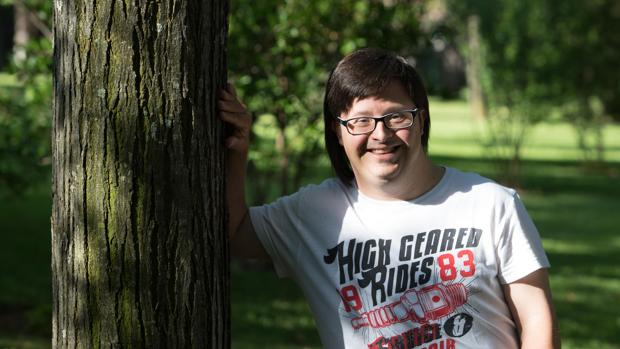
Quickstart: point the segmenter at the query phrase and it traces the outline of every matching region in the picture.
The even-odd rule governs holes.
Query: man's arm
[[[231,253],[235,256],[250,258],[268,259],[268,255],[263,248],[255,233],[250,219],[247,205],[245,199],[245,182],[250,133],[252,118],[246,109],[245,105],[239,101],[232,85],[228,84],[226,89],[220,91],[218,104],[219,114],[221,119],[231,125],[233,130],[230,136],[226,140],[226,146],[228,150],[228,161],[227,196],[229,215],[229,234],[231,242]]]
[[[543,349],[556,349],[560,348],[560,338],[552,302],[547,269],[542,268],[512,283],[503,286],[504,294],[519,332],[522,349],[540,348]]]

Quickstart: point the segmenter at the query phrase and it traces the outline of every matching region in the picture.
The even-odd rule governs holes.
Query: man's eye
[[[356,118],[351,120],[350,123],[354,125],[355,126],[362,126],[370,124],[372,119],[371,118],[367,118],[363,117],[361,118]]]
[[[406,112],[398,112],[390,115],[389,118],[390,119],[393,121],[397,122],[405,120],[407,117]]]

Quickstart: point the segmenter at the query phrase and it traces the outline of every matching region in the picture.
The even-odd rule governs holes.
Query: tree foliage
[[[517,159],[530,126],[541,120],[560,115],[573,124],[587,159],[602,158],[602,128],[610,118],[620,121],[620,74],[614,67],[620,54],[620,2],[613,0],[555,0],[545,1],[493,0],[375,0],[309,1],[239,0],[232,2],[229,49],[230,76],[250,110],[256,114],[250,168],[255,201],[262,201],[293,190],[314,176],[316,164],[327,166],[326,158],[322,157],[322,125],[321,116],[323,87],[329,70],[341,56],[363,46],[381,46],[415,58],[430,91],[441,92],[437,87],[439,58],[429,53],[436,44],[460,43],[460,51],[467,56],[466,36],[468,18],[479,17],[483,56],[480,76],[486,101],[494,118],[488,143],[497,156]],[[14,61],[8,71],[18,78],[9,84],[0,81],[0,149],[3,159],[0,169],[0,179],[14,188],[27,183],[25,173],[38,173],[49,152],[47,130],[50,118],[49,81],[51,62],[51,43],[43,36],[35,36],[26,49],[27,58],[20,62]],[[52,2],[40,0],[0,0],[4,6],[22,2],[44,26],[50,27]],[[269,192],[261,180],[268,181],[273,188],[274,177],[279,184],[277,192]]]
[[[311,1],[293,0],[284,2],[239,0],[232,3],[229,51],[231,76],[250,110],[256,115],[254,146],[251,156],[250,171],[256,170],[272,180],[275,175],[279,178],[280,192],[268,194],[260,184],[252,186],[258,190],[254,195],[256,201],[262,201],[274,194],[285,194],[298,187],[319,160],[322,153],[322,103],[324,86],[329,69],[344,55],[362,46],[379,46],[398,51],[405,55],[410,55],[419,51],[428,41],[421,33],[419,19],[424,11],[423,3],[409,0],[389,1],[370,1],[348,0],[335,2],[326,0]]]
[[[25,56],[21,59],[12,59],[5,74],[0,75],[0,160],[0,185],[5,187],[14,192],[18,192],[26,188],[34,182],[46,177],[49,171],[50,157],[51,94],[51,59],[52,42],[42,34],[31,38],[24,48]],[[50,27],[51,17],[51,3],[46,1],[34,0],[21,1],[29,10],[30,16],[36,16],[42,25]],[[13,1],[5,1],[1,4],[11,5]]]
[[[529,125],[550,117],[556,112],[575,124],[579,133],[586,137],[584,132],[593,129],[600,131],[602,114],[620,116],[618,111],[620,84],[617,71],[611,69],[620,53],[620,38],[615,34],[620,28],[620,3],[613,0],[586,1],[582,0],[522,1],[509,0],[487,1],[465,1],[449,0],[452,26],[459,27],[464,34],[467,19],[475,16],[479,18],[482,43],[483,66],[481,79],[487,102],[492,111],[490,115],[499,126],[490,128],[493,135],[490,144],[496,150],[498,145],[507,145],[513,148],[512,157],[518,159],[520,146],[523,142]],[[502,133],[509,133],[502,139]]]

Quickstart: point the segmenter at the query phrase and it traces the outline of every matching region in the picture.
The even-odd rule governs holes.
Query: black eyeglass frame
[[[414,109],[407,109],[389,113],[378,117],[369,116],[357,117],[345,120],[341,119],[342,118],[336,117],[337,121],[346,128],[348,133],[352,135],[363,135],[373,133],[379,121],[383,122],[386,127],[394,131],[411,127],[414,123],[417,116],[419,112],[423,110],[423,108],[416,108]],[[413,117],[410,125],[394,128],[390,127],[385,123],[384,119],[392,115],[397,114],[404,112],[411,112]],[[348,122],[362,118],[366,118],[375,120],[374,126],[371,130],[366,132],[360,133],[352,133],[350,129],[347,126]]]

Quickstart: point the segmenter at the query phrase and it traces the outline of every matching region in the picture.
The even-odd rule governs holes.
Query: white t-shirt
[[[336,179],[329,179],[318,185],[310,185],[271,204],[250,208],[251,220],[258,237],[271,257],[278,275],[293,277],[300,286],[308,301],[325,348],[406,348],[443,349],[518,348],[516,329],[500,285],[515,281],[549,264],[542,247],[538,232],[515,191],[499,185],[478,175],[447,168],[443,178],[431,191],[412,201],[380,201],[365,196],[354,186],[346,186]]]

